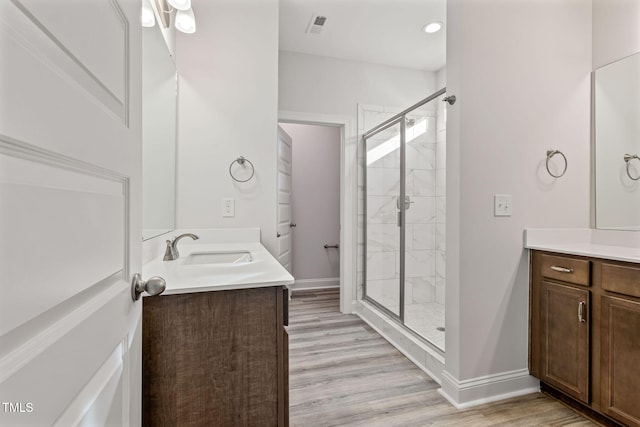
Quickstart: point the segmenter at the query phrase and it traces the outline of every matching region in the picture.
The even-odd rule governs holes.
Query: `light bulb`
[[[442,27],[443,26],[442,22],[436,21],[438,22],[433,22],[428,24],[423,28],[424,32],[429,33],[435,33],[439,31]]]
[[[184,33],[191,34],[196,31],[196,26],[195,17],[192,8],[187,10],[179,10],[176,15],[175,20],[175,25],[176,29]]]
[[[142,0],[142,6],[141,21],[143,27],[153,27],[155,24],[155,16],[153,11],[150,5],[147,0]]]
[[[186,10],[191,8],[191,0],[168,0],[168,3],[174,8],[180,10]]]

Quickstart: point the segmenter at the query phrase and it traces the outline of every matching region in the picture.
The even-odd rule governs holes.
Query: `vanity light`
[[[443,26],[443,22],[438,21],[427,24],[423,27],[423,31],[430,34],[435,33],[441,30]]]
[[[154,12],[151,6],[147,0],[143,0],[142,5],[142,9],[141,18],[143,27],[153,27],[155,24],[155,17]]]
[[[160,20],[164,28],[168,28],[171,20],[170,16],[175,10],[176,12],[174,23],[176,29],[184,33],[191,34],[196,31],[196,26],[194,13],[191,4],[191,0],[155,0],[159,15]],[[143,27],[153,27],[155,24],[155,19],[154,12],[148,0],[143,0],[142,9],[142,23]]]
[[[168,0],[168,3],[174,8],[178,10],[187,10],[191,8],[191,0]]]
[[[193,9],[190,8],[186,10],[178,10],[175,20],[175,25],[176,29],[184,33],[191,34],[195,32],[196,30],[195,15],[194,17]]]

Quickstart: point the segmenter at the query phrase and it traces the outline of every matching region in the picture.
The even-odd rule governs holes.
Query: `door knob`
[[[290,228],[292,228],[296,227],[296,223],[290,223]]]
[[[143,292],[147,292],[149,295],[153,296],[161,294],[166,288],[166,282],[163,278],[158,276],[154,276],[147,280],[148,281],[143,281],[139,273],[135,273],[133,277],[131,285],[131,295],[133,300],[135,301],[139,300],[140,296]]]

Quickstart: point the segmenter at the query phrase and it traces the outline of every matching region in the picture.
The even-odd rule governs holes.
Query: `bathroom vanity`
[[[286,287],[273,287],[192,293],[143,298],[143,425],[154,426],[201,425],[206,426],[259,425],[288,426],[288,337],[286,329],[288,292]]]
[[[574,245],[535,244],[526,246],[532,249],[530,259],[529,367],[531,375],[540,379],[542,390],[585,412],[602,423],[616,425],[613,421],[629,426],[640,426],[640,258],[640,249],[588,244]]]
[[[287,285],[293,283],[293,278],[266,250],[258,241],[212,244],[206,231],[194,231],[202,238],[198,242],[180,243],[180,258],[173,261],[163,261],[160,257],[145,265],[142,273],[147,277],[157,275],[166,278],[167,288],[161,296],[143,298],[142,344],[143,382],[143,426],[175,426],[179,425],[202,426],[288,426],[288,420],[288,290]],[[218,233],[213,240],[220,241],[225,236]],[[259,239],[259,233],[252,236]]]

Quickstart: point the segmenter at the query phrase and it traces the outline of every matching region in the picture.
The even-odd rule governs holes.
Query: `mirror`
[[[177,78],[176,69],[158,25],[150,28],[143,27],[142,32],[142,75],[143,97],[142,103],[143,169],[143,241],[173,230],[175,226],[176,114],[177,92]]]
[[[640,53],[638,53],[597,69],[594,73],[594,96],[595,186],[596,228],[603,229],[632,230],[640,230]]]

